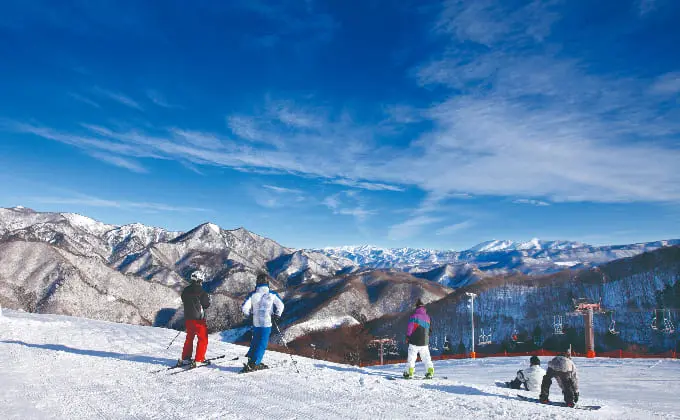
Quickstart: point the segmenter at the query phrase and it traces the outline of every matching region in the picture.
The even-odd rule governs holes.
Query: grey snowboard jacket
[[[570,379],[573,385],[573,392],[579,393],[579,386],[577,373],[575,365],[571,359],[564,356],[557,356],[549,362],[548,367],[556,372],[560,372],[566,374],[566,377]],[[564,375],[557,375],[556,378],[559,386],[563,391],[565,386],[560,378],[560,377]]]

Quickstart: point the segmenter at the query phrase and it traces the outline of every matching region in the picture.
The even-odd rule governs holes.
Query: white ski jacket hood
[[[272,314],[279,316],[283,313],[284,307],[284,303],[276,292],[270,291],[268,286],[258,286],[256,290],[248,296],[242,306],[242,311],[245,316],[253,315],[253,326],[258,327],[271,327],[272,323],[271,318]]]

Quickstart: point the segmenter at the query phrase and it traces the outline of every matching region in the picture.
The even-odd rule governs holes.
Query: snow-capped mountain
[[[213,295],[213,304],[208,312],[208,322],[211,330],[221,330],[237,327],[242,321],[240,306],[245,295],[253,290],[258,272],[267,271],[274,277],[273,288],[278,289],[289,305],[284,326],[289,328],[301,321],[307,325],[299,331],[308,331],[313,325],[319,328],[332,327],[325,318],[333,311],[317,309],[303,315],[296,315],[295,306],[303,304],[295,296],[314,296],[315,307],[321,308],[332,302],[346,308],[353,307],[371,319],[382,315],[386,312],[368,304],[369,300],[381,302],[380,307],[393,308],[404,302],[393,293],[370,293],[362,282],[350,281],[341,276],[356,271],[357,267],[347,260],[329,257],[322,253],[289,248],[242,228],[226,230],[212,223],[204,223],[187,232],[173,232],[136,223],[123,226],[108,225],[80,215],[65,213],[43,213],[20,207],[0,211],[0,305],[35,312],[71,314],[120,322],[179,326],[182,318],[181,302],[177,294],[186,284],[186,278],[193,269],[200,268],[208,275],[205,286]],[[424,296],[429,293],[440,298],[451,292],[444,287],[406,275],[392,277],[386,272],[381,281],[392,284],[384,290],[398,289],[401,283],[415,294]],[[330,290],[327,281],[344,281],[342,290]],[[355,298],[345,302],[347,295]],[[305,299],[305,306],[313,301]]]
[[[474,278],[478,279],[487,276],[516,272],[528,274],[539,274],[555,272],[568,268],[580,268],[594,266],[621,258],[627,258],[664,247],[680,244],[680,240],[669,240],[627,245],[605,246],[594,246],[578,242],[564,241],[547,241],[533,239],[525,242],[505,240],[494,240],[481,243],[467,250],[461,251],[405,248],[389,249],[370,246],[349,246],[333,248],[325,248],[318,251],[330,257],[351,261],[361,267],[380,268],[395,268],[454,287],[470,284],[469,267],[474,267],[476,271]],[[445,270],[448,275],[442,276],[434,273]]]

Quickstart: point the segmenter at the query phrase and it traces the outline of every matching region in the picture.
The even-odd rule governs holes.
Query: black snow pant
[[[562,388],[565,403],[570,404],[574,404],[575,391],[575,385],[570,373],[557,371],[549,367],[542,381],[540,399],[546,401],[549,397],[549,391],[552,383],[552,379],[556,378]]]
[[[513,389],[522,389],[522,385],[526,386],[526,380],[524,379],[523,370],[519,370],[517,373],[517,377],[515,379],[508,383],[508,386]]]

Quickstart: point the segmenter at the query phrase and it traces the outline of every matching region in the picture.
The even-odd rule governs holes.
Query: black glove
[[[579,399],[579,393],[577,392],[575,393],[574,394],[574,403],[577,403]]]

